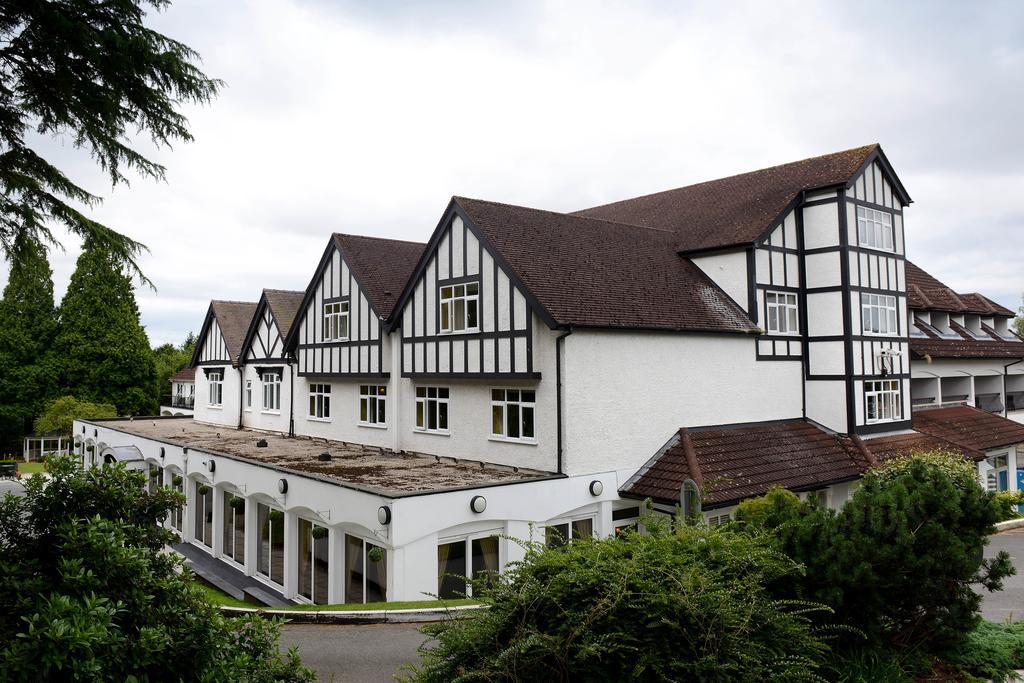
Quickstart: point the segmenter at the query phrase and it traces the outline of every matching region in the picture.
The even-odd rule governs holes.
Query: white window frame
[[[568,529],[568,535],[563,539],[566,543],[574,541],[579,539],[575,536],[574,523],[587,520],[591,521],[591,530],[592,538],[596,538],[599,536],[598,531],[597,515],[590,513],[591,514],[579,515],[567,518],[560,518],[544,523],[542,528],[545,530],[545,537],[544,544],[547,545],[547,529],[553,527],[563,525],[567,525]]]
[[[436,546],[448,545],[463,543],[465,547],[466,577],[475,578],[472,565],[472,542],[493,537],[498,539],[498,567],[497,574],[501,574],[503,567],[501,563],[502,557],[502,531],[500,527],[467,535],[444,538],[439,538]],[[472,597],[473,588],[472,583],[466,583],[466,597]],[[441,576],[437,576],[440,584]]]
[[[480,305],[479,301],[480,281],[472,281],[439,285],[438,292],[438,325],[441,333],[450,334],[459,334],[476,332],[480,331]],[[471,308],[476,318],[475,325],[469,326]]]
[[[766,315],[766,328],[769,334],[792,335],[798,335],[800,331],[799,326],[799,318],[798,297],[796,293],[777,291],[765,291]]]
[[[323,326],[322,331],[323,341],[345,341],[349,339],[350,331],[350,316],[349,311],[350,305],[348,300],[340,300],[323,303]]]
[[[365,427],[386,428],[387,424],[387,385],[360,385],[359,392],[359,417],[358,424]]]
[[[245,411],[251,411],[252,407],[252,380],[247,378],[245,388]]]
[[[281,374],[277,372],[264,372],[261,379],[262,387],[262,413],[280,414],[281,394]]]
[[[450,391],[449,387],[429,386],[419,386],[415,388],[415,397],[416,411],[414,419],[414,431],[424,433],[450,435]],[[434,428],[429,427],[431,404],[434,408],[435,424]],[[444,425],[441,425],[442,407],[443,405]]]
[[[493,388],[491,392],[491,439],[516,443],[536,444],[536,389],[500,388]],[[515,421],[517,436],[509,436],[512,413],[518,415]],[[496,411],[501,411],[501,432],[494,432]],[[529,424],[531,435],[525,435],[527,423],[527,415],[529,415]],[[527,395],[531,396],[530,400],[525,399]]]
[[[222,406],[223,402],[223,371],[210,371],[207,376],[209,387],[209,406],[218,408]]]
[[[861,315],[862,333],[866,335],[889,336],[898,336],[897,297],[889,295],[860,292],[861,306]]]
[[[902,419],[903,412],[902,393],[902,380],[865,380],[864,385],[864,396],[865,424],[873,424],[898,421]],[[873,402],[875,414],[872,418],[870,412]]]
[[[856,209],[858,244],[863,247],[891,252],[895,252],[895,236],[893,224],[893,217],[891,213],[857,205]]]
[[[312,421],[330,422],[332,420],[331,413],[331,402],[332,388],[331,384],[321,383],[310,383],[308,386],[308,393],[309,401],[307,418]]]

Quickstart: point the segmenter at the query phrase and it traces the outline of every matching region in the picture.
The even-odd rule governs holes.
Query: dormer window
[[[440,287],[439,297],[440,309],[440,331],[444,333],[474,332],[479,330],[479,282],[467,282],[465,283],[445,285]]]
[[[974,315],[966,315],[964,318],[964,327],[973,338],[978,339],[988,339],[987,335],[984,334],[981,327],[981,320],[980,316]]]
[[[323,341],[343,341],[348,339],[349,335],[349,301],[336,301],[324,303]]]
[[[894,237],[892,221],[892,215],[887,212],[857,206],[858,240],[860,246],[889,251],[894,251]]]

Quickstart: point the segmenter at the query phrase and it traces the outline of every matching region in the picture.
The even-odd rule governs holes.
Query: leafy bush
[[[117,408],[111,404],[90,402],[77,399],[71,396],[65,396],[48,402],[42,414],[35,421],[34,428],[37,433],[42,434],[56,431],[66,434],[72,433],[74,419],[86,419],[109,418],[118,416]]]
[[[800,573],[799,565],[773,549],[763,537],[727,529],[683,527],[674,532],[643,535],[630,531],[617,538],[576,542],[554,550],[529,543],[524,561],[514,564],[491,585],[474,581],[474,591],[490,608],[469,619],[454,619],[424,628],[437,640],[422,647],[423,667],[411,671],[413,681],[521,680],[814,680],[819,660],[827,650],[822,630],[812,627],[810,615],[828,610],[820,605],[772,598],[765,588],[769,583]]]
[[[82,469],[72,457],[54,457],[48,463],[49,481],[36,476],[27,481],[25,498],[8,495],[0,501],[0,663],[1,679],[14,681],[87,680],[310,681],[313,674],[302,667],[295,652],[278,653],[279,625],[256,618],[227,619],[205,599],[179,557],[161,551],[172,535],[156,523],[183,503],[184,497],[164,487],[151,494],[144,489],[145,474],[127,471],[120,465]]]
[[[805,575],[786,578],[775,587],[781,594],[824,603],[834,608],[840,621],[866,634],[868,648],[896,646],[936,653],[957,645],[978,625],[981,598],[971,587],[975,582],[992,591],[1001,588],[1002,579],[1015,572],[1005,551],[992,560],[982,560],[986,538],[1001,514],[994,496],[981,488],[969,463],[948,454],[934,453],[897,460],[866,475],[857,491],[840,513],[804,504],[786,506],[786,514],[763,515],[759,523],[775,530],[780,549],[807,568]]]
[[[1024,491],[1003,491],[995,494],[995,500],[1000,509],[1001,521],[1017,518],[1021,516],[1018,506],[1024,504]]]
[[[1013,670],[1024,668],[1024,621],[1007,624],[1000,624],[982,621],[960,646],[946,656],[949,661],[974,675],[998,681],[1006,680]]]
[[[785,522],[792,521],[801,515],[806,505],[797,495],[779,486],[772,486],[765,495],[745,500],[738,505],[734,516],[734,520],[743,524],[754,525],[767,528],[774,528]]]

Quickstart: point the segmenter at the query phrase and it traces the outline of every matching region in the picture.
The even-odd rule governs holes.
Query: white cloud
[[[565,211],[875,141],[882,142],[915,201],[907,216],[910,257],[958,289],[983,290],[1013,308],[1022,283],[1013,259],[1024,201],[1019,195],[1022,98],[1020,7],[1014,4],[962,7],[932,3],[913,7],[871,3],[841,10],[831,3],[567,3],[399,5],[258,0],[217,4],[188,0],[155,17],[159,27],[200,51],[206,71],[228,83],[213,105],[189,110],[197,142],[155,153],[169,167],[167,184],[139,180],[108,195],[96,217],[149,244],[153,253],[142,262],[159,293],[140,292],[140,308],[153,342],[179,340],[199,326],[210,297],[256,300],[262,287],[305,288],[331,230],[426,240],[452,193]],[[102,194],[106,183],[84,158],[72,157],[74,176]],[[54,259],[58,289],[62,291],[76,252]]]

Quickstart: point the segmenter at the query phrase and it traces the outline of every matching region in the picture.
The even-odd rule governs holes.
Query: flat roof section
[[[183,446],[244,461],[308,475],[327,482],[392,498],[470,488],[525,482],[564,476],[546,472],[410,452],[399,452],[384,448],[304,436],[288,437],[281,434],[200,423],[187,418],[87,420],[83,422],[174,445]],[[331,461],[320,461],[318,457],[323,452],[331,453]],[[255,446],[259,439],[267,440],[267,446],[262,448]]]

